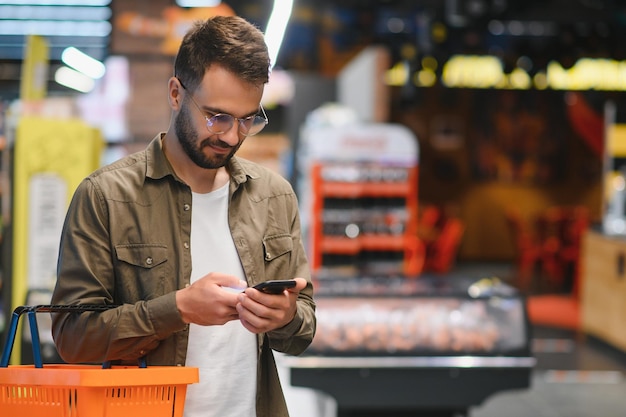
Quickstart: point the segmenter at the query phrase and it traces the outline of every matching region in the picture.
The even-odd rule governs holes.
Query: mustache
[[[218,138],[217,139],[205,138],[201,143],[201,147],[206,147],[210,146],[225,149],[233,149],[234,147],[225,142]]]

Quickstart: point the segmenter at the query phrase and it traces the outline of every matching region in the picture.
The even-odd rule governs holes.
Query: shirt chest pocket
[[[270,262],[286,254],[290,253],[293,249],[293,242],[289,234],[282,234],[280,235],[268,236],[263,239],[264,258],[266,262]]]
[[[128,245],[120,245],[116,246],[115,251],[117,259],[116,266],[116,271],[120,284],[116,290],[125,294],[128,299],[150,299],[161,295],[167,292],[165,281],[166,277],[171,276],[168,270],[167,248],[165,245],[143,244],[132,244]]]
[[[154,245],[143,244],[139,245],[122,245],[116,246],[116,252],[118,260],[132,265],[148,269],[153,268],[167,261],[167,248],[162,245]]]

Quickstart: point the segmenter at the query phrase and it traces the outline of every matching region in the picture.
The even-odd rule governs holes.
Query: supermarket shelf
[[[394,268],[408,276],[418,275],[423,267],[423,251],[417,235],[417,186],[418,166],[398,168],[379,164],[363,164],[355,161],[351,164],[319,163],[313,165],[311,170],[312,192],[313,190],[312,218],[316,219],[312,226],[311,263],[314,273],[324,267],[348,266],[345,259],[324,257],[327,255],[358,255],[362,252],[368,252],[367,260],[359,267],[366,269],[388,261],[389,253],[395,252],[402,258]],[[354,225],[358,228],[355,233],[347,233],[348,228],[355,229]]]
[[[406,357],[398,356],[380,357],[348,357],[306,356],[290,357],[285,359],[285,364],[292,368],[318,369],[323,368],[414,368],[498,368],[533,368],[536,364],[536,359],[532,357],[494,356],[422,356]]]
[[[346,182],[323,182],[320,186],[320,190],[323,195],[327,197],[340,197],[347,198],[370,197],[404,197],[411,194],[412,184],[407,182],[398,183],[390,182],[356,182],[352,183]]]
[[[405,249],[406,245],[406,237],[402,235],[399,236],[371,234],[373,235],[364,235],[354,238],[327,236],[322,237],[320,246],[322,251],[326,253],[345,254],[355,254],[363,250],[378,251],[401,251]]]

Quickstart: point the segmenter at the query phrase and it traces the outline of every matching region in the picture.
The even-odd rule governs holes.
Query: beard
[[[244,141],[240,141],[236,146],[232,147],[218,138],[217,135],[213,135],[199,141],[198,136],[192,124],[188,106],[183,106],[180,112],[176,117],[174,123],[175,133],[182,148],[186,154],[197,166],[207,169],[215,169],[220,168],[226,165]],[[213,147],[231,149],[231,152],[224,154],[207,154],[203,149]]]

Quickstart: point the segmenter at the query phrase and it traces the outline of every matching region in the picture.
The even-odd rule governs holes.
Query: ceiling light
[[[95,84],[95,80],[83,74],[68,67],[63,66],[58,69],[55,73],[55,80],[57,83],[69,88],[76,90],[80,92],[87,93],[94,89]]]
[[[265,34],[265,40],[269,50],[271,68],[275,65],[276,61],[282,42],[288,21],[292,12],[293,0],[275,0],[272,11],[270,16]]]
[[[215,7],[221,4],[221,0],[176,0],[176,4],[180,7]]]
[[[61,58],[64,63],[70,67],[94,79],[99,79],[106,73],[105,65],[101,62],[82,52],[74,47],[68,47],[63,52]]]
[[[2,4],[0,7],[0,15],[2,20],[82,20],[93,21],[108,20],[111,18],[112,12],[110,7],[53,6],[15,5],[8,5]]]
[[[87,36],[104,37],[109,36],[111,32],[111,24],[107,21],[70,21],[16,20],[0,20],[0,35],[28,35],[33,34],[45,36],[70,36],[83,37]]]
[[[105,6],[110,4],[112,0],[10,0],[6,1],[6,0],[1,3],[7,5],[41,5],[64,6]]]

